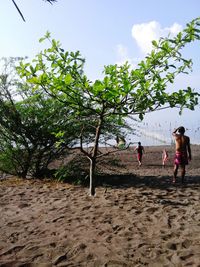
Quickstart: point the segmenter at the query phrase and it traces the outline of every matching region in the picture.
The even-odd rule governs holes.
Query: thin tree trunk
[[[96,195],[95,194],[95,175],[96,161],[98,150],[100,134],[101,134],[101,130],[103,122],[103,116],[100,116],[99,122],[97,127],[96,129],[96,133],[95,137],[94,146],[92,154],[89,158],[90,162],[90,183],[89,194],[92,196]],[[103,112],[102,113],[103,115]]]
[[[95,171],[96,159],[92,158],[92,160],[90,157],[89,161],[90,159],[90,183],[89,192],[90,196],[94,196],[95,194],[95,177],[94,173]]]

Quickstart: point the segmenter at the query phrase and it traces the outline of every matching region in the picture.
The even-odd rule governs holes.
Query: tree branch
[[[25,21],[24,17],[22,13],[17,5],[14,0],[12,0],[12,1],[20,15],[24,22],[25,22]]]

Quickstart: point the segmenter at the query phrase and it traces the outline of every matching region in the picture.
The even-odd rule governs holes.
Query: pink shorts
[[[186,152],[176,152],[175,155],[174,160],[174,164],[177,165],[187,165],[188,163],[188,157]]]

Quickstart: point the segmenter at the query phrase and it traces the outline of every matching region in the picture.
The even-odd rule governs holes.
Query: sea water
[[[136,144],[140,141],[144,146],[153,146],[166,145],[170,145],[174,144],[174,139],[172,133],[173,131],[171,127],[168,128],[170,129],[166,129],[162,127],[150,127],[144,126],[142,127],[138,127],[138,128],[134,134],[129,134],[127,137],[127,143],[132,142],[130,143]],[[186,130],[185,135],[189,136],[191,144],[200,144],[200,127],[197,127],[193,128],[186,128]]]

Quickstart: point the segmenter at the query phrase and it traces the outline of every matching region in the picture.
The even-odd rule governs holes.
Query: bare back
[[[176,133],[175,137],[175,141],[176,149],[177,152],[186,152],[188,150],[188,146],[190,142],[190,140],[188,136],[182,135],[177,135]]]
[[[189,159],[191,159],[191,153],[190,142],[190,138],[187,136],[180,134],[180,135],[178,134],[173,135],[175,136],[175,146],[176,152],[188,153]]]

